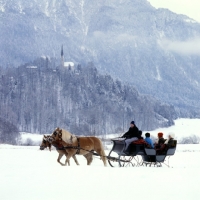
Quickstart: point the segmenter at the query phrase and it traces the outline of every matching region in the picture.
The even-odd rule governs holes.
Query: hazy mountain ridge
[[[64,44],[64,50],[65,60],[83,64],[92,61],[98,69],[102,72],[111,74],[114,78],[118,78],[132,84],[137,88],[139,92],[152,95],[164,101],[175,105],[181,116],[199,117],[200,109],[199,96],[200,72],[199,68],[200,58],[198,51],[198,44],[200,44],[200,24],[191,19],[186,16],[173,13],[166,9],[155,9],[146,0],[139,0],[105,1],[97,2],[89,0],[82,1],[74,0],[49,1],[45,0],[26,1],[22,0],[16,1],[10,1],[0,0],[0,32],[2,39],[0,45],[0,58],[2,66],[18,65],[25,62],[32,60],[36,57],[43,55],[48,55],[59,58],[61,44]]]

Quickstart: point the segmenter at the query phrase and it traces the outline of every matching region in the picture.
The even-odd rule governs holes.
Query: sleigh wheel
[[[134,167],[135,165],[133,158],[133,156],[120,156],[120,154],[118,158],[119,166],[122,167]]]
[[[111,167],[119,167],[118,156],[119,155],[111,150],[107,157],[108,158],[108,162]]]

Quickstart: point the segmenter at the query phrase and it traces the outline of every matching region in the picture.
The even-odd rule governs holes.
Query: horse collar
[[[77,137],[78,147],[77,145],[77,150],[76,154],[79,154],[80,152],[80,139],[81,138]]]
[[[64,150],[64,146],[60,143],[52,143],[52,144],[56,149],[57,150]]]

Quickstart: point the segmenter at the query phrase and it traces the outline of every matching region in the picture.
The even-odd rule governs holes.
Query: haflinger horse
[[[51,146],[53,145],[56,149],[59,154],[58,159],[57,157],[57,162],[61,164],[62,166],[66,166],[68,164],[70,167],[70,161],[66,159],[65,164],[64,164],[61,162],[60,161],[64,154],[66,157],[67,158],[68,153],[67,152],[64,148],[64,146],[63,146],[61,141],[55,141],[55,139],[50,135],[44,135],[43,138],[42,142],[40,146],[40,150],[44,150],[45,148],[49,148],[50,152],[51,150]],[[91,163],[93,159],[93,155],[90,153],[83,155],[86,159],[87,160],[87,164],[90,165],[90,163]],[[72,155],[73,158],[76,164],[79,165],[78,161],[75,155]]]
[[[88,155],[86,154],[92,155],[95,150],[101,158],[105,167],[107,164],[107,157],[106,157],[103,145],[100,139],[96,137],[77,137],[74,135],[63,129],[56,128],[52,134],[51,136],[56,140],[54,141],[61,141],[61,142],[63,145],[68,154],[66,161],[68,161],[71,157],[72,156],[76,154],[83,155]]]
[[[56,149],[59,154],[58,159],[57,157],[57,162],[61,164],[63,166],[67,165],[67,163],[70,167],[70,161],[68,160],[65,161],[65,164],[64,164],[61,162],[60,161],[64,154],[67,158],[68,155],[66,151],[62,149],[62,145],[58,142],[54,141],[55,140],[51,137],[53,136],[47,135],[48,136],[44,135],[43,138],[42,142],[40,146],[40,150],[44,150],[45,148],[49,148],[49,151],[51,151],[51,146],[54,145],[52,146],[56,147]],[[75,155],[72,156],[76,164],[79,165],[78,161]],[[60,146],[60,150],[59,148]]]

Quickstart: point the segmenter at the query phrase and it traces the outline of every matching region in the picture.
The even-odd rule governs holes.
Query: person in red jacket
[[[163,137],[163,133],[161,132],[158,133],[158,138],[156,142],[154,144],[155,149],[160,149],[163,144],[165,143],[165,139]]]

